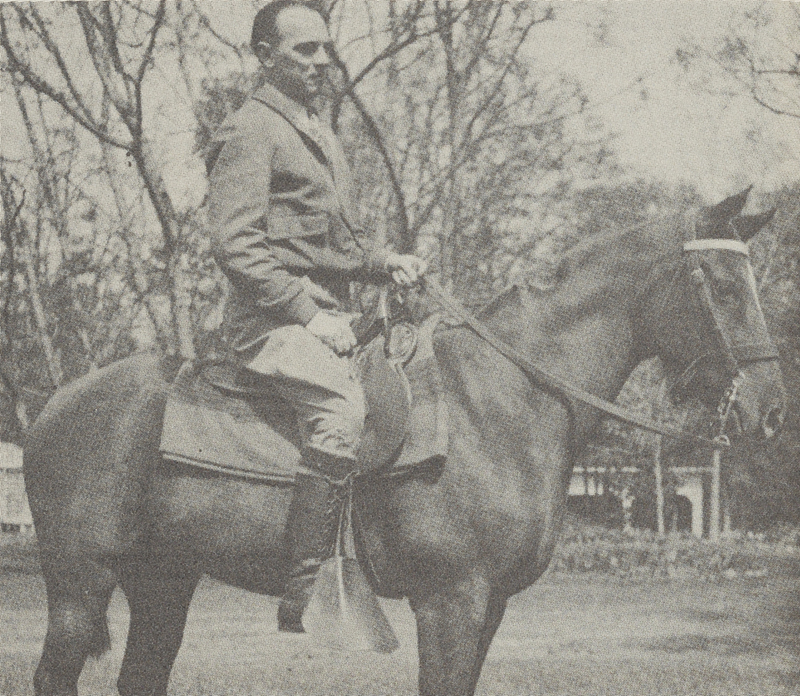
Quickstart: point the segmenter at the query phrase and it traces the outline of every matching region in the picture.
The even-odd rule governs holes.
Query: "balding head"
[[[330,61],[331,40],[326,22],[321,13],[312,4],[293,0],[277,0],[261,9],[254,22],[251,44],[263,66],[268,81],[288,96],[306,106],[310,106],[314,99],[322,91]]]

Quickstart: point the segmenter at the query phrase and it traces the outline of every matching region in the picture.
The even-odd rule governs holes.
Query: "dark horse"
[[[58,391],[29,432],[25,448],[25,475],[48,595],[49,625],[34,685],[38,696],[73,695],[86,658],[109,648],[105,614],[113,589],[120,584],[130,604],[131,622],[118,687],[121,696],[164,696],[194,590],[202,573],[256,593],[281,594],[288,569],[284,535],[291,489],[203,472],[163,461],[157,450],[170,370],[157,356],[141,353],[86,376]],[[537,384],[467,327],[455,327],[437,334],[435,345],[448,397],[451,441],[448,460],[440,476],[376,483],[367,498],[380,507],[371,532],[381,545],[392,596],[407,596],[418,621],[419,693],[429,696],[473,695],[487,650],[502,619],[508,598],[532,584],[546,569],[559,533],[573,461],[599,421],[599,412]],[[602,398],[613,400],[637,363],[658,354],[672,377],[689,372],[695,393],[714,406],[736,376],[736,412],[744,434],[770,434],[780,424],[784,395],[779,368],[766,329],[743,240],[755,233],[768,216],[741,216],[747,191],[694,214],[652,221],[638,228],[597,234],[566,253],[558,282],[547,290],[513,289],[480,315],[485,325],[533,362]],[[686,239],[717,241],[696,246],[684,249]]]

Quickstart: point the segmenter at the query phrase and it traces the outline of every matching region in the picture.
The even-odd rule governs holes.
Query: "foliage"
[[[800,534],[797,527],[778,526],[768,534],[733,534],[714,544],[685,534],[673,534],[660,539],[650,530],[614,530],[603,527],[578,524],[573,520],[566,524],[551,564],[552,570],[563,572],[604,572],[622,575],[641,576],[692,577],[713,580],[742,576],[759,577],[770,573],[772,568],[788,561],[800,559]]]
[[[8,3],[0,9],[3,83],[20,116],[25,142],[19,157],[0,160],[3,218],[0,247],[0,437],[18,439],[25,424],[54,387],[138,349],[154,346],[186,356],[213,353],[225,285],[209,254],[202,207],[204,180],[201,158],[220,120],[240,105],[255,83],[255,61],[242,47],[226,39],[196,1],[137,0],[123,3]],[[511,282],[547,283],[564,248],[597,230],[638,224],[700,202],[693,188],[618,179],[610,140],[600,136],[581,86],[561,75],[542,71],[526,49],[549,24],[559,21],[558,6],[521,0],[380,0],[335,0],[325,3],[340,52],[331,115],[354,161],[359,202],[365,224],[398,246],[427,255],[444,282],[469,305],[477,305]],[[754,256],[765,308],[782,349],[793,404],[799,387],[797,190],[787,190],[762,203],[780,208],[772,230],[755,243]],[[727,467],[736,520],[758,525],[757,508],[786,517],[797,491],[798,416],[790,414],[782,441],[739,454]],[[775,90],[797,79],[792,55],[758,43],[765,27],[775,28],[774,7],[744,16],[738,32],[714,57],[718,65]],[[650,465],[659,445],[653,436],[608,420],[600,448],[587,453],[586,464],[612,469],[607,484],[617,496],[652,496]],[[701,424],[706,415],[691,408],[672,409],[658,396],[662,376],[655,362],[639,367],[618,400],[639,413],[678,425]],[[673,452],[665,441],[661,455],[665,462],[693,453]],[[765,56],[784,56],[784,68],[774,73]],[[643,475],[631,476],[625,466],[641,468]],[[797,26],[785,24],[790,39]],[[368,28],[356,37],[352,26]]]
[[[780,437],[764,443],[748,443],[739,448],[727,462],[728,489],[731,493],[735,524],[752,529],[764,529],[781,520],[797,522],[800,518],[797,501],[800,496],[800,334],[800,206],[800,188],[795,184],[764,198],[763,207],[776,207],[776,214],[770,230],[760,233],[750,245],[762,303],[772,336],[779,348],[784,381],[787,391],[787,411]]]
[[[716,544],[681,533],[659,538],[650,530],[624,530],[582,523],[570,517],[564,527],[550,567],[554,572],[597,572],[631,576],[695,577],[713,580],[742,576],[755,577],[766,575],[782,563],[800,560],[800,526],[780,524],[760,533],[732,533]],[[40,573],[35,537],[8,533],[0,535],[0,573],[17,573],[36,574]]]
[[[800,210],[797,205],[799,186],[795,183],[767,196],[761,201],[762,207],[776,206],[776,217],[770,229],[761,233],[751,245],[759,291],[771,332],[780,350],[789,408],[781,437],[763,445],[741,447],[727,462],[728,488],[731,492],[735,521],[753,528],[768,526],[778,520],[797,520],[800,515],[796,502],[800,491],[800,422],[797,405],[800,400],[800,337],[798,333],[800,300]],[[746,97],[762,107],[762,113],[772,113],[785,119],[800,119],[800,7],[795,3],[760,3],[754,7],[736,13],[716,47],[709,51],[687,44],[678,49],[677,58],[690,76],[702,76],[706,91],[713,91],[707,81],[724,77],[726,94],[731,98]],[[792,174],[796,180],[796,163],[791,160]],[[752,136],[758,137],[758,126]]]

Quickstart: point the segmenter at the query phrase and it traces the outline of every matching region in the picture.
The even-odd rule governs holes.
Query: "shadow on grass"
[[[663,652],[670,654],[680,654],[693,651],[712,652],[719,655],[734,656],[767,656],[774,653],[777,643],[784,643],[784,640],[776,640],[774,636],[770,636],[768,640],[730,636],[719,637],[702,634],[687,634],[689,635],[674,636],[649,643],[645,648],[650,651]],[[789,644],[782,647],[791,647]]]

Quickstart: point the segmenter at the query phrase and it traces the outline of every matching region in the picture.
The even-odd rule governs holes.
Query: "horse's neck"
[[[636,336],[640,327],[634,325],[640,299],[635,279],[642,276],[635,267],[626,267],[622,272],[599,254],[585,266],[575,271],[555,288],[543,292],[516,290],[484,319],[493,330],[533,360],[577,386],[606,399],[614,399],[642,356],[638,350]]]
[[[525,313],[508,310],[491,318],[486,323],[507,341],[537,364],[579,387],[603,398],[614,399],[638,361],[633,352],[633,329],[626,315],[613,307],[575,320],[557,331],[553,330],[553,323],[547,318],[552,317],[547,303],[532,302]]]

